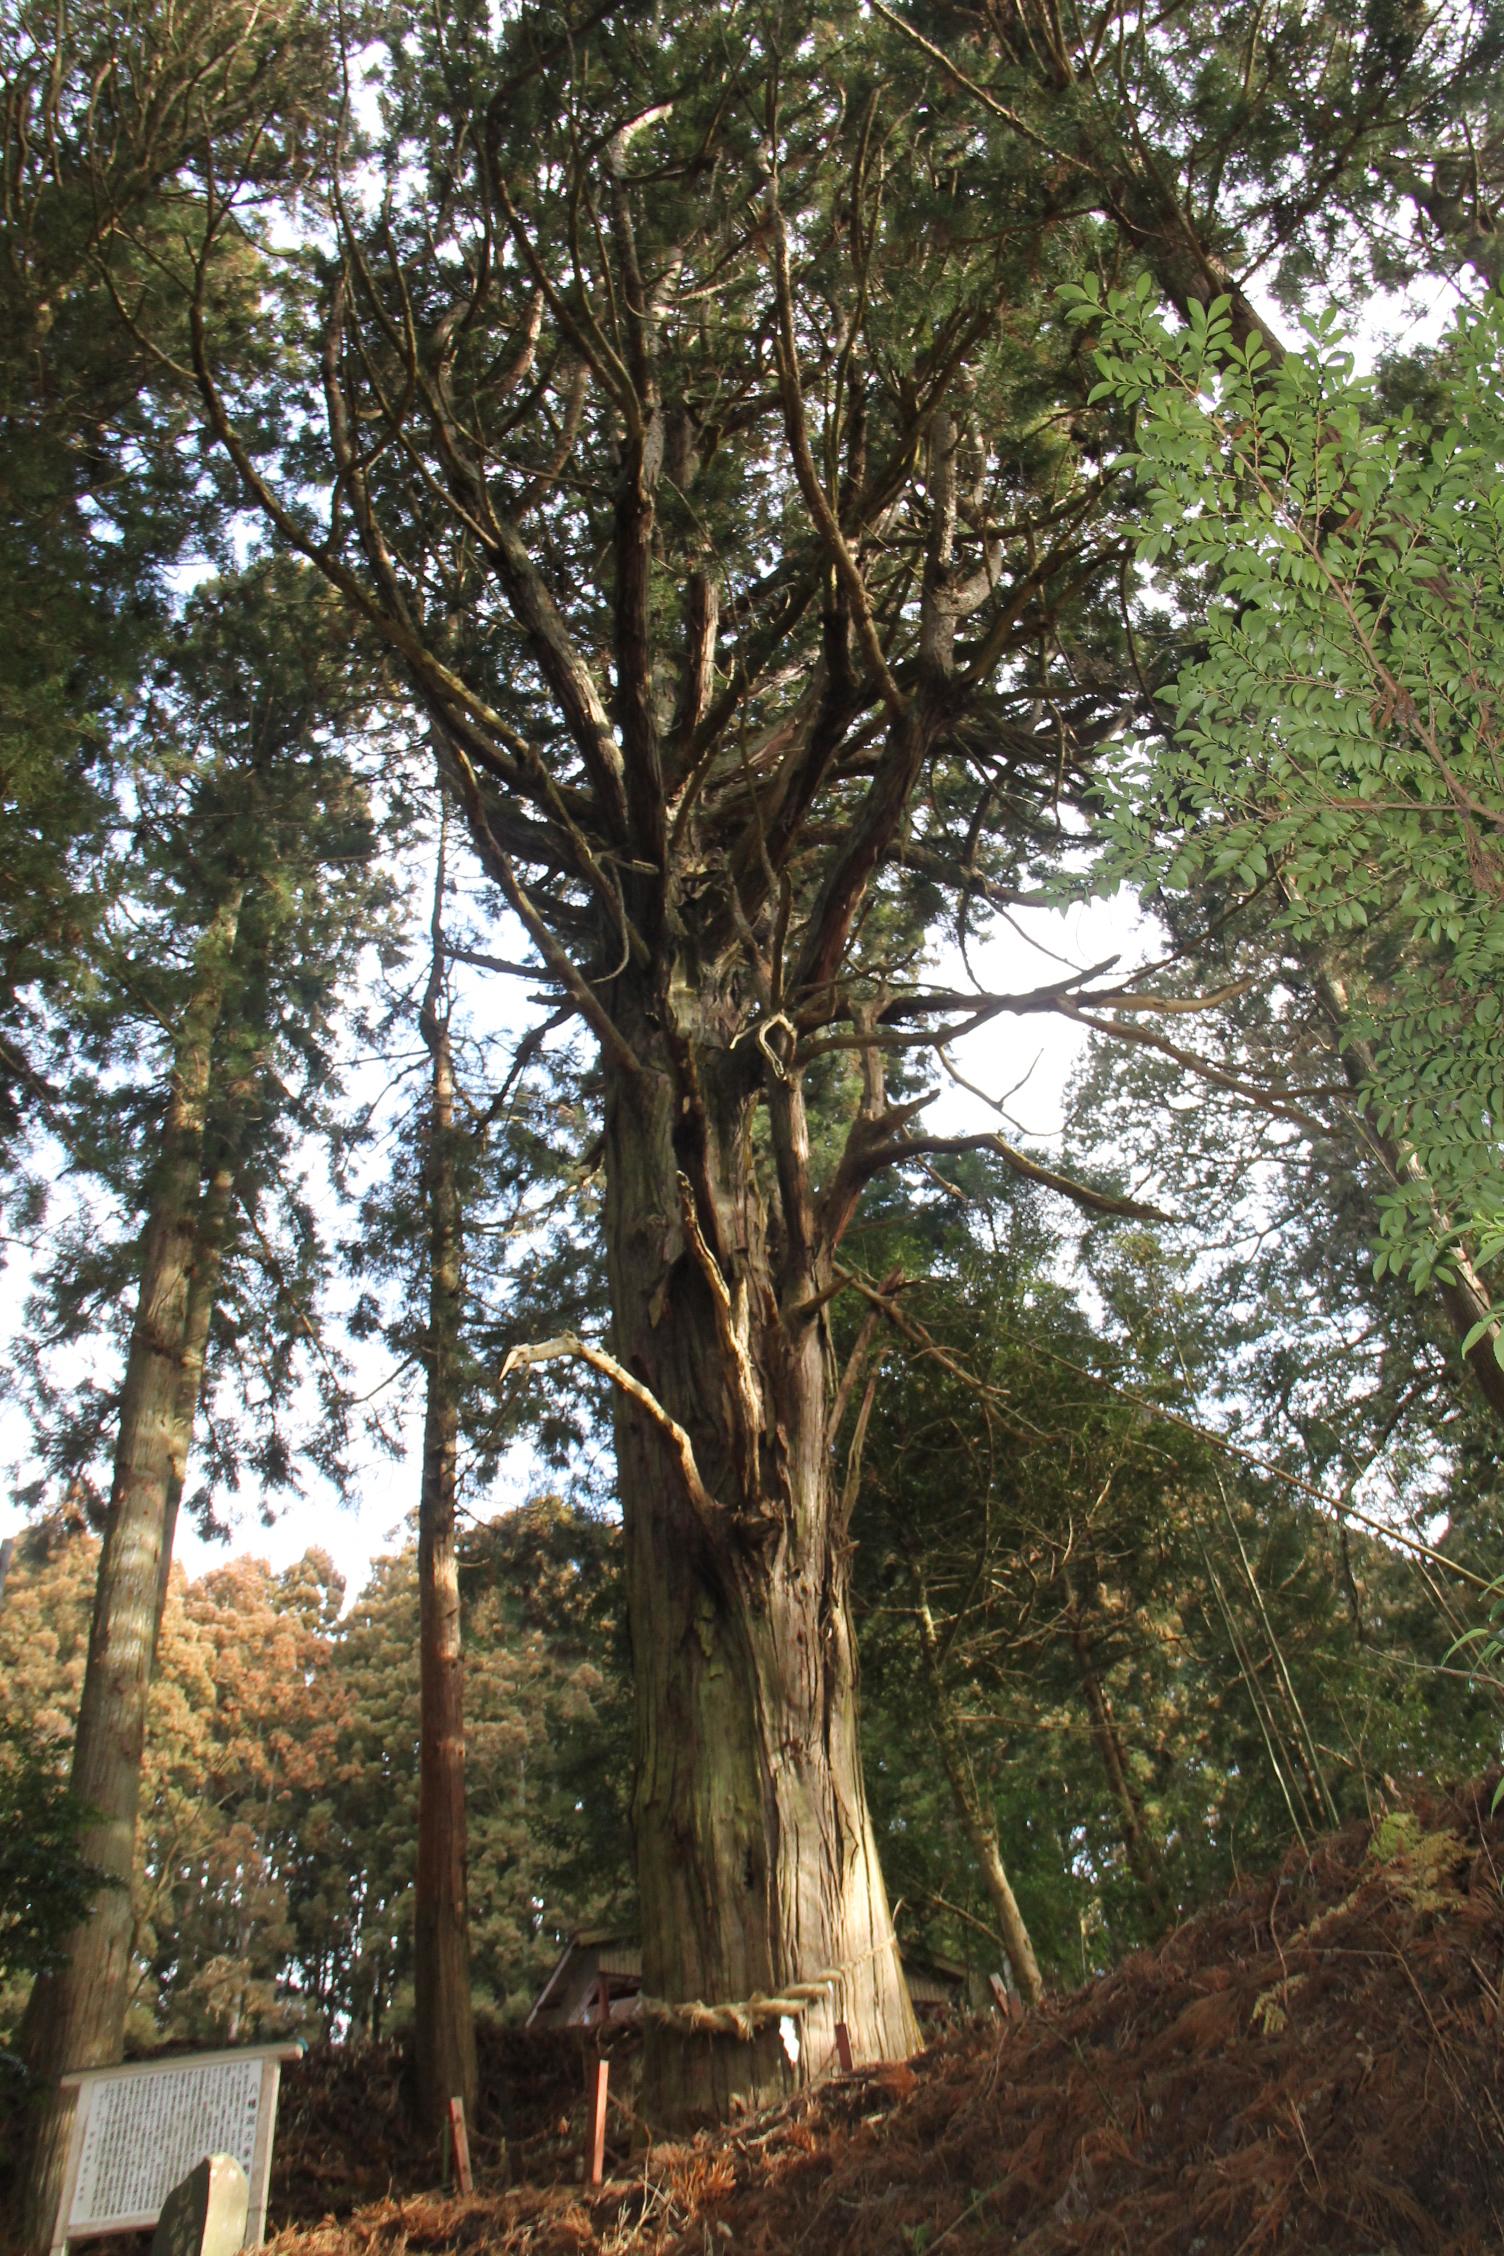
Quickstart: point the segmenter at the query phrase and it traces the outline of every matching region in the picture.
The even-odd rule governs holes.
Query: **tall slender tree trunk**
[[[732,1044],[744,1016],[727,997],[725,1024],[678,1025],[673,994],[622,1011],[641,1070],[607,1069],[606,1227],[616,1378],[616,1433],[636,1695],[635,1825],[648,2005],[645,2097],[654,2120],[681,2124],[771,2102],[834,2064],[834,2021],[845,2020],[858,2059],[902,2057],[917,2045],[863,1784],[857,1737],[856,1664],[845,1544],[829,1437],[830,1352],[808,1179],[808,1137],[797,1083],[778,1079],[770,1103],[778,1175],[776,1244],[752,1133],[762,1066],[756,1043]],[[686,2004],[745,2006],[760,1996],[787,1999],[787,2013],[756,2007],[738,2031],[697,2025]],[[789,1995],[825,1975],[830,1985],[814,1998]]]
[[[910,1550],[909,1564],[916,1595],[916,1616],[922,1665],[930,1704],[930,1718],[957,1812],[975,1857],[1006,1950],[1016,1989],[1032,2005],[1044,1999],[1044,1984],[1026,1924],[1003,1859],[995,1823],[984,1808],[956,1713],[945,1682],[940,1645],[918,1556]]]
[[[32,2074],[48,2086],[34,2121],[22,2186],[24,2245],[45,2252],[61,2194],[70,2110],[54,2087],[64,2070],[109,2063],[122,2055],[134,1920],[131,1888],[147,1712],[174,1532],[199,1390],[212,1301],[194,1293],[204,1207],[203,1164],[215,1038],[222,1015],[240,921],[243,887],[230,887],[198,942],[195,978],[176,1041],[168,1108],[142,1245],[142,1274],[123,1384],[113,1478],[70,1776],[71,1790],[91,1813],[80,1836],[83,1852],[105,1877],[86,1918],[72,1934],[64,1966],[35,1983],[23,2022],[21,2045]]]
[[[1065,1577],[1067,1630],[1087,1705],[1092,1734],[1117,1809],[1127,1862],[1154,1917],[1161,1917],[1166,1907],[1161,1882],[1143,1823],[1142,1812],[1130,1778],[1120,1732],[1093,1651],[1084,1609],[1070,1576]]]
[[[426,1348],[427,1384],[418,1552],[420,1603],[420,1759],[414,1943],[416,2068],[420,2119],[432,2134],[442,2128],[448,2101],[458,2096],[473,2119],[477,2074],[469,1959],[462,1635],[455,1534],[458,1431],[459,1343],[463,1265],[462,1214],[455,1162],[454,1075],[449,1023],[444,1008],[445,965],[442,928],[443,857],[441,848],[435,894],[432,965],[420,1021],[431,1069],[426,1176],[429,1313]]]

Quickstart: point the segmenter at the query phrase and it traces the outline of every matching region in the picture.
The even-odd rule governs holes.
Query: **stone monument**
[[[244,2243],[249,2201],[249,2184],[244,2168],[232,2154],[207,2155],[175,2188],[162,2207],[151,2248],[151,2256],[237,2256]]]

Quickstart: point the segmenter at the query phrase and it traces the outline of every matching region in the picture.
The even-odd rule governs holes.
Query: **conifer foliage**
[[[943,1148],[889,1075],[895,1057],[1030,1002],[940,984],[920,969],[931,924],[1003,901],[1047,807],[1069,797],[1133,689],[1116,589],[1122,560],[1073,340],[1049,293],[1086,263],[1115,277],[1142,264],[1175,306],[1227,293],[1243,335],[1264,325],[1231,270],[1274,260],[1288,279],[1401,203],[1419,119],[1444,138],[1487,105],[1489,29],[1328,24],[1317,11],[1113,11],[1089,26],[1025,4],[982,16],[739,9],[674,22],[628,7],[573,22],[465,11],[407,39],[378,72],[386,101],[372,147],[326,182],[332,245],[303,347],[304,416],[318,419],[321,508],[290,482],[203,321],[194,361],[212,429],[268,523],[317,565],[394,652],[431,726],[484,867],[531,941],[540,975],[595,1039],[601,1080],[611,1344],[533,1341],[513,1364],[582,1353],[612,1380],[638,1695],[637,1830],[655,2110],[685,2117],[784,2090],[790,2070],[777,2036],[688,2037],[678,2005],[767,1993],[831,1967],[856,2049],[883,2054],[910,2041],[857,1759],[847,1573],[829,1462],[829,1309],[844,1235],[871,1180]],[[851,1068],[815,1161],[809,1077]],[[807,2053],[829,2050],[828,2011],[812,2009]],[[204,233],[204,259],[235,226],[228,206]]]
[[[99,1041],[99,1070],[76,1087],[73,1120],[102,1185],[120,1195],[133,1224],[115,1244],[69,1245],[55,1270],[54,1329],[74,1332],[82,1294],[120,1294],[125,1366],[108,1408],[109,1501],[70,1777],[87,1817],[81,1843],[102,1884],[61,1965],[37,1981],[23,2041],[35,2074],[118,2058],[128,2009],[133,1936],[130,1888],[149,1697],[175,1524],[214,1350],[263,1346],[257,1451],[273,1478],[280,1470],[276,1415],[296,1337],[297,1292],[277,1254],[268,1193],[292,1128],[284,1092],[323,1057],[320,1037],[334,984],[352,969],[375,896],[366,866],[373,840],[361,785],[320,732],[353,719],[349,662],[336,650],[331,665],[317,630],[322,591],[310,575],[276,569],[200,592],[149,722],[155,766],[138,770],[133,843],[140,858],[129,903],[92,966],[76,1019]],[[120,1069],[125,1014],[147,1013],[160,1042],[158,1073],[125,1079]],[[38,2130],[37,2215],[56,2199],[57,2122],[49,2115]],[[260,1309],[242,1292],[248,1323],[225,1325],[235,1270],[263,1285]]]
[[[99,409],[102,494],[140,457],[168,495],[126,529],[155,560],[201,523],[227,569],[163,634],[181,668],[155,701],[150,662],[99,643],[74,692],[43,648],[34,692],[50,713],[25,832],[51,905],[12,947],[10,1018],[98,1046],[72,1115],[79,1148],[132,1217],[124,1263],[72,1241],[53,1267],[60,1322],[134,1288],[122,1384],[91,1404],[113,1475],[75,1766],[98,1866],[128,1881],[152,1668],[189,1442],[219,1359],[260,1369],[251,1453],[271,1478],[291,1470],[275,1413],[322,1258],[307,1202],[272,1210],[318,1107],[329,1013],[369,925],[373,828],[358,727],[376,694],[398,707],[463,820],[489,931],[465,951],[498,1028],[531,995],[519,1070],[551,1028],[576,1039],[569,1181],[594,1236],[601,1313],[537,1333],[512,1305],[495,1361],[514,1417],[539,1367],[577,1366],[608,1390],[633,1680],[632,1822],[644,1950],[647,2110],[660,2122],[725,2117],[823,2071],[841,2019],[859,2058],[901,2055],[915,2042],[859,1744],[853,1542],[878,1338],[905,1332],[908,1279],[859,1258],[882,1204],[977,1156],[1036,1184],[1057,1237],[1073,1204],[1108,1225],[1155,1220],[1142,1199],[1030,1158],[1000,1129],[927,1125],[951,1043],[990,1029],[989,1095],[1013,1082],[1018,1026],[1057,1006],[1129,1029],[1188,1002],[1098,967],[1013,992],[977,973],[977,944],[1091,833],[1123,731],[1158,723],[1184,622],[1133,605],[1139,495],[1119,472],[1123,387],[1102,389],[1074,304],[1148,307],[1252,369],[1279,359],[1273,302],[1333,279],[1488,268],[1499,180],[1499,9],[1220,4],[785,5],[456,6],[399,26],[331,9],[142,4],[122,15],[21,13],[10,61],[10,236],[35,359],[55,349]],[[457,1665],[452,1530],[464,1300],[446,944],[437,928],[422,1032],[430,1059],[427,1562],[444,1564],[445,1662]],[[1073,1549],[1065,1494],[1032,1535],[1098,1763],[1139,1914],[1156,1896],[1150,1800],[1123,1731],[1110,1513]],[[946,1772],[1005,1917],[1000,1830],[975,1762],[923,1530],[907,1525],[896,1442],[884,1478]],[[122,1884],[31,2015],[37,2065],[106,2057],[120,2045],[133,1946]],[[371,2026],[394,1995],[400,1860],[375,1855],[391,1806],[378,1796],[347,1913],[361,1939],[328,1946],[316,1981],[331,1998],[364,1953]],[[32,542],[53,507],[82,551],[108,536],[68,417],[46,428],[44,495],[17,505]],[[74,813],[92,840],[118,824],[140,865],[96,941],[74,934]],[[112,699],[139,710],[113,764],[73,734]],[[1121,1455],[1131,1495],[1153,1486],[1130,1424],[1082,1446]],[[85,298],[127,356],[114,390],[89,357]],[[1322,1804],[1324,1769],[1292,1713],[1288,1777]],[[120,591],[77,566],[79,637]],[[140,1061],[120,1062],[132,1008],[160,1030]],[[1460,835],[1493,853],[1485,816],[1452,795]],[[1184,1546],[1170,1515],[1146,1525],[1165,1558]],[[764,2002],[800,1988],[799,2028]]]

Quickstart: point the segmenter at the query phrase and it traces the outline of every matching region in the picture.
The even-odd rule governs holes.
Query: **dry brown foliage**
[[[559,2046],[555,2075],[528,2079],[533,2133],[510,2153],[529,2181],[506,2186],[507,2141],[481,2140],[484,2183],[471,2198],[391,2191],[340,2219],[284,2228],[267,2256],[713,2256],[1131,2256],[1492,2256],[1504,2246],[1504,1834],[1484,1784],[1460,1794],[1417,1796],[1402,1812],[1347,1828],[1087,1987],[1005,2028],[957,2034],[912,2062],[843,2077],[763,2118],[679,2144],[646,2146],[629,2106],[612,2114],[612,2178],[593,2196],[578,2181],[577,2051]],[[403,2145],[396,2057],[386,2086],[332,2055],[293,2102],[279,2172],[282,2215],[369,2169],[400,2185],[421,2158]]]

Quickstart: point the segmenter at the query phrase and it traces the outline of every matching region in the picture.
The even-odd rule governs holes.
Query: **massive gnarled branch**
[[[982,1131],[967,1136],[907,1138],[874,1155],[874,1168],[911,1159],[986,1150],[1000,1156],[1012,1172],[1061,1194],[1086,1211],[1122,1219],[1166,1223],[1174,1218],[1152,1205],[1103,1192],[1037,1162],[996,1131]]]
[[[561,612],[517,528],[492,507],[490,511],[486,555],[509,606],[548,685],[552,691],[586,767],[599,803],[598,821],[609,836],[624,842],[627,830],[622,757],[590,669],[576,647]]]
[[[797,1057],[801,1067],[832,1051],[874,1049],[895,1051],[919,1047],[940,1049],[977,1031],[998,1016],[1044,1014],[1056,1009],[1062,997],[1076,996],[1081,986],[1116,963],[1115,957],[1042,987],[1011,994],[961,990],[919,990],[892,998],[877,1013],[873,1023],[849,1034],[826,1034],[801,1041]],[[849,1005],[836,998],[828,1002],[816,1023],[829,1026],[854,1015]],[[918,1027],[905,1032],[905,1023],[944,1013],[951,1014],[951,1023],[938,1027]]]
[[[911,702],[889,727],[888,741],[843,849],[835,857],[814,908],[791,991],[800,998],[816,996],[833,982],[868,885],[908,808],[932,737],[932,724],[918,704]]]

